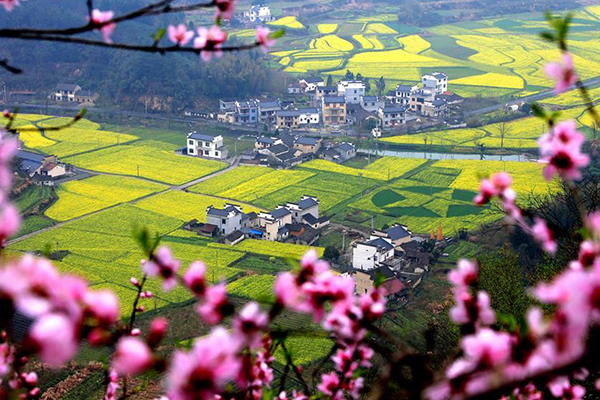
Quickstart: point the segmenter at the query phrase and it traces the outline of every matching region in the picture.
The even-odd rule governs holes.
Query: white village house
[[[380,237],[375,237],[364,243],[357,243],[353,245],[353,267],[356,269],[368,271],[376,268],[394,257],[394,246],[389,239]]]
[[[223,137],[220,135],[215,137],[208,135],[201,134],[196,132],[190,132],[187,137],[187,155],[195,156],[218,159],[226,159],[228,156],[228,147],[223,144]]]

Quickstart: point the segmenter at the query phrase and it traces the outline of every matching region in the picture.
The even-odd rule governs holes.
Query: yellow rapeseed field
[[[478,75],[461,78],[449,81],[450,84],[495,87],[507,88],[522,89],[524,86],[523,79],[514,75],[508,75],[490,72],[485,74]]]
[[[299,22],[295,16],[287,16],[274,21],[267,23],[270,25],[277,26],[281,26],[294,29],[302,29],[305,27],[300,21]]]
[[[118,204],[136,199],[167,188],[162,185],[132,178],[105,176],[100,175],[81,180],[71,181],[62,184],[57,190],[58,200],[44,213],[49,217],[58,221],[65,221]]]
[[[318,24],[317,27],[319,32],[323,34],[329,34],[333,33],[337,30],[338,26],[338,24]]]

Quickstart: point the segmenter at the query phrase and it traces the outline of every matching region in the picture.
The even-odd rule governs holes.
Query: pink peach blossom
[[[113,292],[106,290],[102,291],[90,291],[85,294],[84,301],[88,310],[91,314],[100,324],[109,325],[115,322],[119,316],[119,307],[118,300]]]
[[[114,16],[114,11],[101,11],[97,9],[93,9],[91,16],[91,23],[95,25],[100,25],[99,31],[100,30],[106,43],[112,43],[111,36],[116,27],[116,23],[107,23],[112,20]]]
[[[203,295],[206,289],[206,266],[202,261],[197,261],[192,263],[185,273],[183,277],[183,281],[185,286],[193,293],[198,296]]]
[[[227,38],[227,33],[223,31],[220,27],[215,25],[208,29],[202,27],[197,30],[198,35],[194,41],[193,47],[202,51],[200,53],[202,59],[207,62],[211,60],[213,53],[218,57],[222,56],[222,51],[219,50]]]
[[[548,76],[556,81],[555,86],[555,94],[558,95],[566,91],[577,82],[578,78],[574,68],[572,56],[567,52],[563,52],[562,59],[562,63],[548,63],[545,67],[545,71]]]
[[[256,41],[260,46],[264,53],[268,52],[269,48],[275,45],[276,40],[270,37],[271,32],[270,28],[259,26],[256,29]]]
[[[554,238],[554,234],[548,227],[546,223],[543,219],[536,217],[534,220],[534,224],[531,230],[534,237],[542,246],[545,251],[551,254],[555,253],[557,249],[557,244]]]
[[[225,283],[215,285],[211,286],[207,289],[203,300],[196,309],[196,310],[207,323],[214,325],[220,322],[224,318],[225,309],[229,304],[227,300]]]
[[[235,317],[233,321],[233,331],[239,341],[252,348],[260,347],[263,330],[267,327],[269,318],[267,314],[261,311],[257,302],[251,302],[246,304],[238,316]]]
[[[75,332],[75,327],[70,319],[63,315],[59,314],[46,314],[38,319],[31,328],[30,337],[37,346],[39,355],[42,361],[53,367],[59,367],[74,357],[78,347]]]
[[[152,359],[152,354],[146,343],[139,338],[130,336],[119,339],[112,362],[112,366],[116,372],[122,375],[137,375],[143,372],[151,365]]]
[[[179,46],[185,46],[189,42],[190,42],[194,35],[193,31],[187,29],[187,26],[182,23],[176,26],[170,24],[167,30],[169,39],[174,43]]]
[[[236,339],[223,328],[216,328],[207,336],[196,340],[192,349],[188,352],[176,351],[174,355],[167,374],[167,396],[171,399],[212,399],[215,394],[220,393],[227,383],[233,380],[239,373],[241,366],[241,359],[237,356],[240,346]]]

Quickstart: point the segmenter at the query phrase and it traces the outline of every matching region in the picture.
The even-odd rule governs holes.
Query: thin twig
[[[249,50],[256,48],[261,45],[257,42],[243,45],[208,49],[198,49],[191,47],[181,47],[176,45],[165,47],[158,47],[154,45],[136,45],[120,43],[107,43],[103,41],[67,36],[53,35],[55,34],[21,33],[14,31],[8,33],[0,31],[0,37],[25,40],[45,41],[67,43],[82,44],[82,45],[140,52],[166,54],[167,53],[191,53],[199,55],[202,52],[231,52]]]

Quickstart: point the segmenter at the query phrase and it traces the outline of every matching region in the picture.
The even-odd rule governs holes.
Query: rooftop
[[[344,143],[339,144],[337,147],[340,149],[344,151],[353,151],[355,148],[352,144],[344,142]]]
[[[272,144],[274,143],[274,139],[268,137],[262,136],[257,139],[257,142],[267,144]]]
[[[63,91],[75,91],[79,86],[75,84],[70,84],[60,83],[56,85],[56,90]]]
[[[306,137],[302,136],[303,137],[299,137],[296,142],[297,143],[301,145],[315,146],[318,143],[319,139],[315,138]]]
[[[304,210],[317,205],[320,203],[313,198],[311,197],[307,197],[303,199],[298,203],[299,208]]]
[[[271,214],[273,218],[278,219],[290,214],[292,213],[287,209],[288,208],[282,207],[271,212]]]
[[[323,98],[325,103],[330,103],[328,104],[335,103],[345,103],[345,97],[341,96],[326,96]]]
[[[386,233],[390,239],[394,241],[405,237],[410,236],[410,232],[403,226],[399,225],[397,225],[393,227],[388,229]]]
[[[391,250],[395,247],[387,241],[381,238],[376,238],[369,241],[363,244],[383,249],[385,251],[389,251]]]
[[[209,135],[201,134],[196,132],[192,132],[188,134],[188,138],[191,139],[205,141],[213,142],[215,139],[215,137]]]

